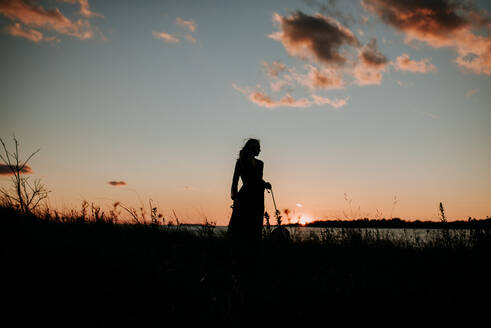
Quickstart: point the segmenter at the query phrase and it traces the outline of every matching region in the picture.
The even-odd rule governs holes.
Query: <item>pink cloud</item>
[[[271,90],[277,92],[290,89],[293,90],[294,83],[292,81],[290,77],[285,76],[283,79],[271,80],[270,83]]]
[[[483,11],[479,11],[472,5],[465,1],[436,0],[432,1],[380,0],[363,0],[362,3],[366,10],[376,15],[384,22],[405,34],[405,42],[410,43],[417,40],[435,48],[450,47],[456,50],[458,56],[455,60],[456,64],[477,74],[491,75],[491,37],[474,34],[472,29],[485,27],[489,33],[491,26],[489,15]]]
[[[51,9],[47,10],[35,2],[22,0],[5,0],[0,2],[0,13],[15,23],[7,30],[11,35],[23,37],[35,42],[40,41],[37,29],[41,28],[50,31],[69,36],[75,37],[82,40],[92,38],[94,34],[93,28],[88,20],[81,19],[73,21],[62,14],[58,8]],[[23,24],[23,26],[15,24]]]
[[[152,34],[157,38],[163,40],[168,43],[180,43],[184,39],[192,43],[196,43],[196,38],[191,34],[196,31],[196,23],[192,20],[185,20],[177,16],[175,23],[179,26],[188,29],[190,33],[183,33],[171,34],[164,32],[157,32],[153,31]]]
[[[10,175],[14,175],[14,174],[9,166],[5,164],[0,164],[0,175],[6,176]],[[29,174],[33,173],[32,169],[28,164],[24,165],[20,171],[21,174]],[[14,168],[15,170],[15,165]]]
[[[337,70],[329,68],[319,69],[312,65],[308,65],[309,70],[307,74],[298,74],[295,70],[291,70],[293,76],[296,81],[312,90],[319,89],[340,89],[344,87],[344,82],[340,74]]]
[[[263,60],[262,65],[270,77],[278,77],[279,74],[287,69],[287,66],[284,64],[278,61],[273,61],[271,64]]]
[[[153,31],[152,33],[156,38],[161,39],[168,43],[179,43],[180,41],[179,39],[172,35],[164,32],[157,32]]]
[[[176,24],[182,27],[183,27],[187,28],[191,33],[195,32],[196,28],[196,24],[194,20],[185,20],[179,17],[177,17],[176,20]]]
[[[331,99],[313,94],[312,96],[312,100],[305,98],[296,99],[289,94],[287,94],[278,100],[275,100],[270,96],[260,89],[252,91],[245,89],[241,88],[234,84],[232,84],[233,88],[242,93],[246,95],[250,101],[261,107],[264,107],[272,109],[280,107],[287,107],[304,108],[309,107],[313,105],[323,105],[328,104],[336,108],[339,108],[343,106],[347,103],[348,97],[343,99],[331,100]]]
[[[402,71],[406,71],[419,73],[423,73],[436,72],[436,67],[432,64],[431,64],[429,59],[425,58],[418,61],[410,59],[409,55],[405,54],[401,54],[403,55],[397,57],[395,62],[393,65],[396,70]]]
[[[386,71],[387,66],[389,62],[387,58],[379,51],[377,47],[376,40],[372,39],[362,48],[359,54],[359,61],[354,68],[353,75],[355,79],[355,83],[359,85],[380,85],[383,77],[382,72]]]
[[[445,43],[449,36],[458,30],[466,28],[469,24],[465,18],[458,14],[458,10],[464,8],[455,1],[451,2],[446,0],[422,1],[390,0],[362,0],[362,5],[369,11],[380,17],[385,23],[405,32],[409,38],[414,38],[431,43]]]
[[[311,105],[309,100],[305,98],[297,99],[288,94],[278,100],[274,100],[267,95],[267,94],[262,91],[254,91],[249,94],[249,99],[254,103],[260,106],[268,108],[285,107],[307,107]]]
[[[342,107],[346,105],[349,98],[349,97],[342,98],[340,99],[332,100],[326,97],[324,97],[313,94],[312,96],[313,100],[313,104],[314,103],[318,105],[328,104],[337,109]]]
[[[355,78],[355,82],[359,85],[380,85],[382,80],[382,74],[381,70],[368,67],[364,65],[357,65],[354,70],[353,75]]]

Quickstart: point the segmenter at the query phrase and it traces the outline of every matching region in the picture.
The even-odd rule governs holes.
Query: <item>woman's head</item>
[[[251,157],[259,155],[260,151],[260,143],[258,139],[249,138],[246,142],[239,154],[239,157],[242,158]]]

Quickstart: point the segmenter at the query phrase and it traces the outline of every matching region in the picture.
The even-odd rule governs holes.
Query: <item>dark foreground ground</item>
[[[15,318],[15,327],[34,320],[39,324],[29,326],[49,326],[56,323],[68,327],[79,325],[89,327],[126,325],[140,327],[188,326],[196,322],[237,324],[247,322],[257,325],[266,321],[301,322],[321,322],[323,327],[336,318],[348,323],[362,311],[375,320],[385,320],[392,311],[402,314],[399,323],[422,313],[445,317],[460,311],[470,318],[489,305],[491,286],[490,252],[491,238],[489,229],[476,230],[467,240],[449,240],[443,233],[432,241],[415,247],[378,238],[365,238],[354,230],[346,233],[342,239],[333,239],[327,234],[322,238],[310,238],[292,243],[267,239],[255,250],[237,250],[226,237],[214,235],[210,226],[194,233],[181,229],[156,228],[148,225],[121,226],[110,223],[79,221],[57,222],[19,214],[10,209],[0,208],[0,223],[2,282],[3,312]]]

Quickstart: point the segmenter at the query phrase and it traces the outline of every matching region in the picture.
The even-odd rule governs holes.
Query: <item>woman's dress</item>
[[[234,238],[243,239],[251,241],[258,241],[262,239],[262,234],[264,211],[264,197],[265,183],[263,179],[263,172],[264,162],[255,159],[257,165],[253,166],[238,158],[236,163],[234,175],[239,174],[243,184],[238,193],[234,201],[233,210],[229,224],[228,231]]]

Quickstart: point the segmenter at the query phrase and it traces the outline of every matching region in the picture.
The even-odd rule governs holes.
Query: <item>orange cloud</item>
[[[6,176],[10,175],[14,175],[14,174],[9,166],[5,164],[0,164],[0,175]],[[21,165],[22,169],[20,171],[21,174],[29,174],[33,173],[32,169],[29,165],[25,164],[23,168]],[[15,169],[15,165],[13,168]]]
[[[291,15],[284,17],[276,13],[273,16],[273,21],[279,26],[279,31],[272,34],[269,37],[282,43],[288,53],[293,56],[297,56],[304,59],[312,57],[326,65],[343,65],[347,60],[345,54],[341,53],[340,48],[345,45],[358,46],[359,42],[352,32],[347,28],[340,25],[337,21],[330,17],[326,17],[320,14],[312,16],[306,15],[299,10]]]
[[[196,23],[192,20],[185,20],[177,16],[175,23],[180,26],[188,29],[191,32],[185,34],[181,33],[177,33],[177,36],[175,35],[164,32],[157,32],[153,31],[152,33],[155,37],[163,40],[168,43],[180,43],[181,40],[184,39],[192,43],[196,43],[196,39],[191,33],[195,32],[196,28]]]
[[[312,96],[313,100],[313,104],[314,103],[318,105],[328,104],[337,109],[346,105],[349,98],[349,97],[344,98],[340,99],[332,100],[326,97],[324,97],[313,94]]]
[[[241,88],[234,84],[232,84],[233,88],[242,93],[248,96],[249,100],[259,106],[269,108],[271,109],[281,107],[291,107],[302,108],[309,107],[313,105],[321,105],[328,104],[336,108],[339,108],[343,106],[347,103],[348,97],[344,99],[331,100],[328,98],[312,94],[312,100],[306,98],[296,99],[288,93],[279,100],[275,100],[272,98],[262,90],[258,89],[253,91]]]
[[[491,37],[473,34],[472,29],[485,27],[489,31],[491,27],[489,15],[482,11],[478,11],[466,1],[435,0],[429,1],[383,0],[361,0],[365,9],[376,15],[384,22],[405,34],[407,44],[417,40],[436,48],[445,47],[453,47],[459,56],[454,60],[458,65],[475,73],[491,75]]]
[[[179,43],[180,41],[179,39],[172,35],[164,32],[157,32],[153,31],[152,33],[156,38],[161,39],[168,43]]]
[[[249,99],[254,103],[260,106],[268,108],[285,107],[307,107],[311,104],[309,100],[305,98],[300,99],[296,99],[288,94],[279,100],[274,100],[267,95],[267,94],[262,91],[254,91],[249,94]]]
[[[363,48],[359,57],[362,62],[367,66],[379,69],[384,67],[389,63],[388,59],[377,49],[376,39],[371,39]]]
[[[380,85],[382,80],[382,72],[384,72],[389,62],[387,58],[378,50],[375,39],[372,39],[362,48],[359,54],[359,61],[355,67],[353,74],[355,78],[355,82],[359,85]]]
[[[414,72],[421,73],[436,72],[436,67],[430,63],[429,59],[425,58],[418,61],[410,59],[409,55],[405,54],[401,54],[403,55],[397,57],[395,62],[393,65],[396,70]]]
[[[382,75],[381,70],[372,68],[365,65],[357,65],[354,70],[353,75],[355,78],[355,82],[359,85],[380,85],[382,80]]]
[[[124,181],[110,181],[107,183],[113,186],[124,186],[128,184]]]
[[[94,17],[104,17],[102,14],[93,12],[90,10],[90,6],[88,2],[88,0],[58,0],[58,1],[66,3],[74,4],[78,3],[80,6],[80,14],[85,17],[89,18]]]
[[[278,61],[273,61],[270,65],[268,62],[264,61],[262,62],[262,66],[263,66],[270,77],[278,77],[279,74],[287,69],[286,65]]]
[[[377,15],[387,24],[407,33],[408,37],[415,38],[430,43],[441,42],[445,42],[449,35],[458,30],[466,28],[469,24],[466,19],[458,14],[458,10],[463,9],[463,4],[459,5],[456,1],[451,2],[446,0],[420,1],[392,0],[362,0],[362,5],[369,11]]]
[[[196,24],[194,20],[185,20],[181,18],[177,17],[176,20],[176,24],[182,27],[188,28],[191,33],[195,32],[196,28]]]
[[[8,33],[14,36],[20,36],[36,42],[40,41],[39,36],[33,28],[41,28],[61,34],[75,37],[82,40],[92,38],[94,34],[92,26],[88,20],[80,19],[76,21],[72,21],[62,14],[58,8],[47,10],[41,6],[34,2],[22,0],[5,0],[0,2],[0,13],[14,22],[13,27],[7,29]],[[24,24],[26,28],[15,24]]]
[[[312,90],[319,89],[340,89],[344,87],[344,82],[341,76],[338,71],[330,68],[319,69],[311,65],[308,65],[309,72],[305,75],[299,74],[294,70],[290,70],[295,80],[302,85],[307,87]]]
[[[23,28],[20,24],[21,23],[16,23],[12,25],[10,25],[6,28],[6,32],[11,35],[13,36],[22,37],[32,41],[36,43],[43,40],[43,35],[41,32],[34,29],[27,28]]]
[[[287,89],[293,90],[294,84],[292,81],[290,76],[285,76],[283,79],[271,80],[270,83],[271,90],[278,92]]]

